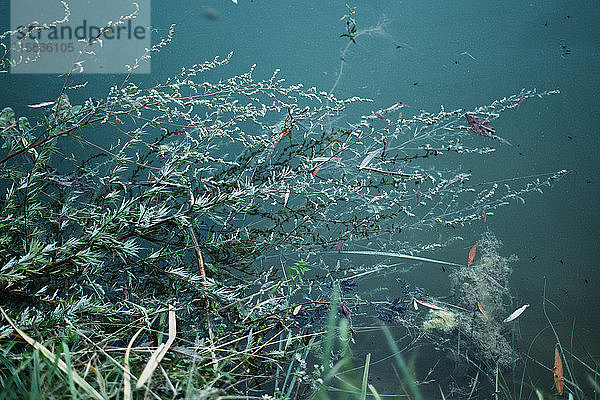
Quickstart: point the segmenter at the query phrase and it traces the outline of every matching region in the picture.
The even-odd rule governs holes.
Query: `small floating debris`
[[[512,144],[504,139],[500,137],[495,135],[495,129],[491,125],[489,121],[483,118],[480,118],[468,113],[465,116],[471,129],[476,133],[482,136],[485,136],[497,141],[510,145]]]
[[[556,344],[555,349],[555,357],[553,373],[555,386],[556,390],[559,395],[562,395],[564,390],[564,384],[563,367],[561,358],[558,344]]]
[[[445,309],[432,303],[417,299],[418,298],[413,298],[413,304],[415,308],[416,311],[418,308],[416,304],[417,303],[423,306],[436,310],[445,311],[449,311]]]
[[[35,104],[29,104],[28,107],[31,108],[39,108],[51,106],[55,104],[55,102],[53,101],[46,101],[44,102],[43,102]]]
[[[480,302],[478,300],[477,305],[477,306],[482,315],[488,320],[490,320],[490,319]]]
[[[501,285],[498,281],[489,275],[484,272],[482,272],[482,275],[495,286],[500,289],[506,291],[507,289]]]
[[[476,251],[476,249],[479,243],[479,241],[477,241],[472,247],[469,252],[468,257],[467,263],[467,267],[470,267],[475,257]]]
[[[505,319],[504,320],[503,322],[510,322],[514,320],[520,316],[530,305],[528,304],[526,304],[516,310]]]

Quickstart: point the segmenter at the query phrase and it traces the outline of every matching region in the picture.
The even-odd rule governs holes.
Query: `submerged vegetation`
[[[204,82],[202,74],[226,64],[232,55],[187,67],[156,87],[139,87],[130,75],[105,94],[74,105],[68,95],[81,86],[70,73],[47,114],[34,122],[6,107],[0,113],[0,291],[2,298],[0,377],[3,398],[43,397],[52,398],[327,398],[377,398],[388,389],[418,398],[425,380],[406,356],[413,350],[434,345],[477,369],[477,377],[495,390],[515,393],[497,376],[521,358],[500,321],[510,312],[510,261],[498,254],[499,241],[488,231],[477,247],[481,255],[470,267],[437,259],[431,252],[457,242],[452,228],[479,220],[560,178],[566,171],[485,181],[459,167],[461,158],[488,156],[500,144],[470,131],[464,110],[424,112],[403,119],[403,103],[378,108],[347,128],[333,125],[353,103],[373,101],[362,98],[337,99],[332,93],[287,83],[275,73],[266,80],[255,80],[252,71],[216,82]],[[369,380],[369,370],[375,366],[370,354],[358,359],[352,342],[370,334],[384,334],[398,370],[398,383],[379,388]],[[451,268],[452,297],[439,299],[403,280],[402,273],[416,263],[431,262]],[[520,101],[557,93],[526,90],[468,112],[490,121],[517,107]],[[385,277],[392,297],[383,292],[360,293],[361,280]],[[475,385],[440,389],[444,398],[458,398],[475,390]],[[347,35],[353,43],[360,35],[354,17],[347,17]],[[563,385],[582,398],[571,374]],[[116,137],[108,147],[96,142],[104,134]],[[170,42],[174,31],[139,60]],[[435,228],[441,239],[432,243],[426,233]],[[79,144],[80,154],[67,151]],[[91,40],[82,54],[98,43]],[[6,52],[1,65],[9,66]]]

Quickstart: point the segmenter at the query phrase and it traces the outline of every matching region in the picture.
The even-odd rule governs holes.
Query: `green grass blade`
[[[423,399],[416,385],[416,381],[402,357],[398,348],[390,331],[386,326],[382,326],[383,331],[385,335],[389,345],[394,355],[394,358],[397,364],[401,371],[410,391],[416,400],[421,400]]]
[[[67,343],[63,342],[62,344],[66,367],[66,376],[68,381],[72,399],[77,399],[78,395],[76,390],[74,381],[72,377],[73,372],[71,358],[71,354]]]
[[[23,368],[19,368],[5,355],[9,354],[8,350],[2,349],[3,350],[0,354],[0,387],[4,390],[0,390],[0,399],[22,398],[27,391],[19,375],[19,371]],[[26,359],[25,363],[29,363],[31,361]],[[12,347],[10,344],[7,348]],[[3,374],[8,371],[8,374]]]
[[[446,400],[445,396],[442,390],[441,386],[438,385],[439,390],[441,395],[442,400]]]
[[[368,384],[369,390],[370,390],[372,394],[375,399],[376,400],[381,400],[381,398],[380,396],[373,385],[372,384]]]
[[[544,400],[544,396],[542,394],[539,389],[535,389],[535,390],[538,400]]]
[[[371,355],[369,352],[366,356],[365,364],[363,374],[361,391],[360,400],[366,400],[367,387],[368,383],[368,379],[370,362]]]
[[[329,311],[328,313],[327,330],[325,341],[324,351],[323,358],[323,365],[325,369],[324,374],[326,380],[329,375],[330,366],[331,362],[331,357],[333,349],[334,342],[336,337],[336,318],[338,310],[339,300],[339,287],[335,286],[332,292],[332,296]]]
[[[314,342],[315,337],[313,336],[310,340],[308,344],[304,349],[304,353],[300,357],[302,358],[298,362],[297,372],[302,369],[306,367],[301,365],[306,360]],[[288,386],[288,390],[286,394],[286,398],[291,398],[292,391],[296,385],[296,381],[298,377],[297,373],[292,374],[292,380]],[[288,377],[291,370],[294,360],[292,360],[290,364],[290,369],[288,369]],[[287,382],[287,376],[286,379]]]
[[[31,375],[32,380],[31,381],[31,389],[30,391],[32,398],[41,398],[40,387],[40,376],[41,372],[40,363],[39,350],[35,349],[33,351],[33,369]]]

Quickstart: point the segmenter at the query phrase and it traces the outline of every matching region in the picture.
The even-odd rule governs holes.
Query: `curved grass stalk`
[[[339,253],[342,254],[367,255],[374,256],[391,257],[400,258],[418,261],[440,264],[450,266],[461,267],[464,265],[451,262],[422,257],[414,256],[407,254],[389,252],[371,251],[343,251]]]

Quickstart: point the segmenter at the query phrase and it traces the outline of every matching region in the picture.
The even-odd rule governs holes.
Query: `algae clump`
[[[434,329],[438,329],[446,332],[450,332],[456,327],[457,323],[454,312],[436,310],[429,310],[429,319],[423,323],[423,329],[428,330]]]

